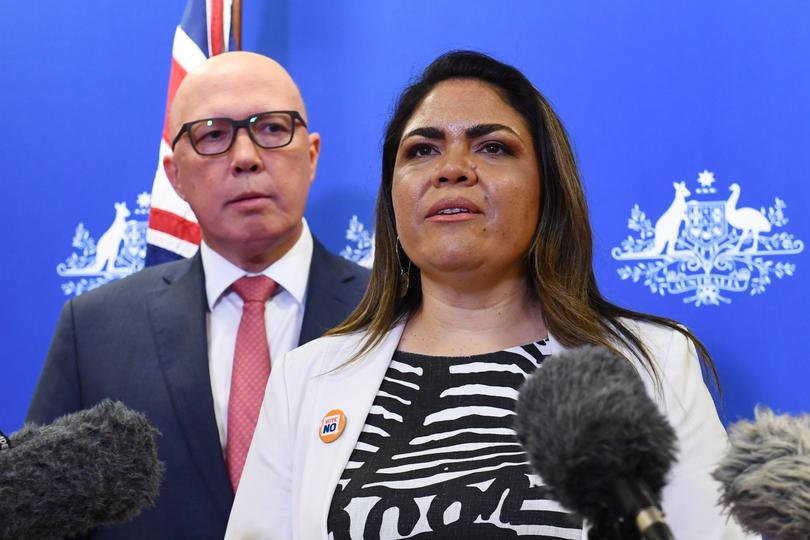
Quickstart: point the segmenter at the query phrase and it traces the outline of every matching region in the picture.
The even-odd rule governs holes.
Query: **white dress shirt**
[[[205,277],[205,285],[209,311],[207,318],[209,369],[215,415],[223,452],[227,441],[228,406],[236,337],[242,313],[243,302],[240,296],[229,289],[232,283],[243,276],[265,275],[276,282],[279,288],[276,294],[266,303],[265,322],[272,364],[273,359],[280,359],[284,354],[298,345],[303,320],[308,278],[313,249],[313,240],[306,221],[302,219],[303,225],[302,233],[292,248],[277,261],[259,273],[247,272],[224,258],[203,241],[200,248]]]

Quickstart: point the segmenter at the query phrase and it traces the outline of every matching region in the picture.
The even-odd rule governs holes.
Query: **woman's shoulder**
[[[658,323],[627,319],[622,319],[622,323],[641,340],[653,364],[661,385],[655,383],[648,369],[641,364],[636,355],[631,355],[631,360],[636,366],[650,393],[665,410],[673,410],[677,403],[683,409],[683,403],[692,400],[695,392],[707,392],[703,379],[701,364],[694,344],[685,333],[676,328]],[[686,330],[682,325],[678,325],[681,329]]]
[[[361,360],[367,357],[373,357],[378,355],[382,352],[392,352],[401,335],[403,324],[400,323],[370,344],[366,342],[372,338],[367,331],[361,330],[349,333],[323,336],[300,346],[286,354],[285,361],[291,364],[302,362],[332,369],[351,364],[356,364],[355,360]]]
[[[355,350],[362,345],[364,339],[366,334],[362,332],[356,332],[348,334],[332,335],[323,336],[306,343],[290,351],[285,358],[287,362],[297,362],[304,358],[309,362],[323,362],[334,358],[341,353]]]
[[[684,332],[687,328],[679,323],[677,328],[655,322],[626,318],[621,318],[620,322],[637,337],[641,340],[655,362],[661,362],[671,354],[673,348],[694,348]]]
[[[276,379],[287,388],[297,394],[310,382],[334,371],[344,362],[351,357],[351,351],[362,342],[362,335],[356,334],[332,335],[321,337],[306,343],[288,352],[279,358],[274,358],[271,377]]]
[[[333,350],[344,348],[361,342],[367,333],[360,331],[350,333],[331,335],[325,335],[308,342],[294,349],[301,352],[308,351]]]
[[[358,370],[372,369],[381,364],[387,365],[400,338],[405,323],[399,323],[378,339],[369,344],[370,334],[364,330],[343,334],[324,336],[309,342],[287,353],[276,365],[287,380],[305,381],[315,377],[329,374],[331,379],[335,376],[350,376]]]

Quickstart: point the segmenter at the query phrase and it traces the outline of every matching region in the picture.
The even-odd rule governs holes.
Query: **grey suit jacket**
[[[152,267],[68,301],[62,312],[43,371],[28,412],[27,421],[44,424],[64,414],[92,406],[105,398],[112,398],[144,413],[162,434],[158,440],[159,457],[166,467],[157,504],[129,523],[96,530],[92,538],[175,539],[179,538],[222,539],[234,496],[226,471],[215,419],[208,364],[206,321],[207,306],[202,263],[199,253],[193,258]],[[326,251],[315,239],[300,344],[306,343],[342,321],[359,301],[368,279],[368,271]]]

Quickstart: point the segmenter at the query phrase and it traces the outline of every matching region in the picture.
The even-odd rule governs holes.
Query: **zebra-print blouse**
[[[472,357],[436,357],[396,351],[354,449],[333,496],[328,520],[329,537],[335,540],[352,539],[434,538],[485,539],[520,537],[550,539],[580,539],[582,520],[549,499],[540,479],[529,471],[527,457],[516,440],[512,424],[518,388],[543,360],[546,342],[542,342]]]

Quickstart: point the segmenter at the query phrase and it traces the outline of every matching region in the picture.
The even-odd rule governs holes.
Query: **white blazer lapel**
[[[299,426],[299,446],[307,449],[305,456],[301,456],[303,467],[300,493],[307,499],[300,501],[298,521],[301,525],[299,538],[326,538],[327,520],[333,494],[363,428],[368,414],[400,339],[404,326],[404,322],[390,331],[381,342],[345,368],[317,376],[309,381],[315,391],[307,393],[310,397],[306,412],[299,416],[308,424]],[[325,443],[320,438],[321,419],[329,412],[335,409],[342,411],[346,417],[346,424],[340,436],[331,443]],[[345,362],[348,358],[337,358],[329,362],[333,365]]]

